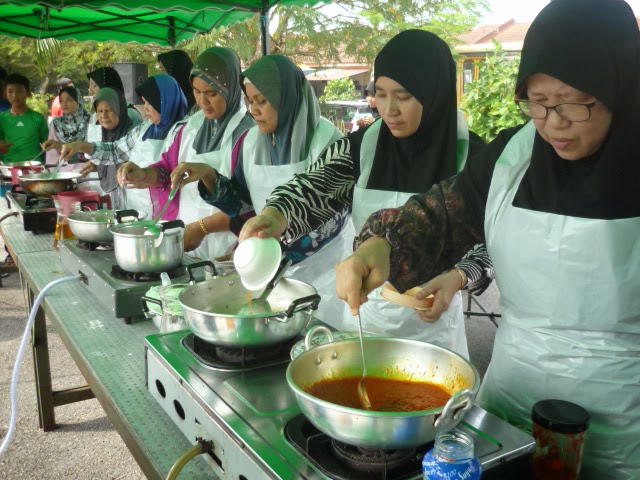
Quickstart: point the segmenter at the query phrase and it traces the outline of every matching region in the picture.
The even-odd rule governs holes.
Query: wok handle
[[[136,210],[131,209],[127,209],[125,210],[119,210],[115,211],[114,216],[115,214],[116,223],[122,223],[123,218],[132,217],[133,217],[137,220],[139,217],[139,212]]]
[[[311,343],[313,342],[313,338],[317,333],[321,333],[325,335],[328,340],[327,344],[328,343],[333,343],[334,339],[332,331],[326,326],[322,325],[316,325],[309,330],[305,336],[304,347],[305,345],[305,351],[312,349],[315,346]]]
[[[464,415],[473,405],[475,394],[469,389],[463,389],[452,395],[445,405],[440,415],[437,416],[434,422],[434,425],[437,430],[446,430],[454,428],[460,421]]]
[[[96,209],[94,210],[99,210],[100,208],[100,204],[98,201],[94,200],[87,200],[85,201],[81,201],[80,204],[80,210],[83,211],[85,206],[94,205],[95,205]],[[90,208],[87,210],[91,210]]]
[[[185,228],[185,223],[181,220],[171,220],[173,221],[168,221],[160,224],[160,230],[163,232],[173,228]]]
[[[162,303],[160,300],[150,297],[146,296],[142,296],[141,298],[142,304],[142,308],[144,313],[149,313],[149,307],[147,306],[147,302],[156,304],[162,308]]]
[[[206,260],[204,261],[197,262],[187,265],[186,264],[186,268],[189,279],[189,284],[195,284],[196,280],[194,276],[192,271],[198,268],[205,267],[210,267],[213,272],[213,277],[218,276],[217,270],[213,262]]]
[[[293,300],[291,304],[283,314],[286,319],[290,318],[296,313],[300,311],[305,309],[310,308],[311,311],[315,311],[318,307],[321,297],[318,293],[311,295]]]

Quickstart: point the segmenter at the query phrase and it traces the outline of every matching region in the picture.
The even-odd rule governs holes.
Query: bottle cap
[[[555,432],[571,434],[580,433],[586,431],[589,425],[590,420],[589,413],[582,407],[576,404],[564,400],[548,399],[539,401],[535,403],[532,409],[532,420],[542,427]]]

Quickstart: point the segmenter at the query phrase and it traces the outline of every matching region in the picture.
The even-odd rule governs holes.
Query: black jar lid
[[[552,399],[538,401],[532,408],[532,420],[542,427],[558,433],[574,434],[586,431],[589,425],[590,418],[588,413],[583,407],[567,401]]]

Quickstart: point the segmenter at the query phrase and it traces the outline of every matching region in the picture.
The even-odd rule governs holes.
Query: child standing
[[[9,74],[5,81],[5,94],[11,106],[10,110],[0,113],[0,162],[11,163],[33,160],[43,161],[43,152],[40,146],[48,137],[47,121],[43,115],[28,108],[26,101],[31,94],[29,80],[24,76],[17,74]]]

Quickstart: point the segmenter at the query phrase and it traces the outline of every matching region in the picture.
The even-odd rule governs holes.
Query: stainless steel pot
[[[21,168],[29,169],[29,167],[35,167],[42,166],[42,163],[37,161],[23,161],[25,162],[20,162],[6,163],[0,162],[0,174],[5,177],[12,177],[11,168],[18,168],[23,167]]]
[[[72,213],[67,217],[70,228],[77,239],[88,242],[107,243],[113,242],[113,234],[110,229],[113,226],[129,219],[134,220],[140,220],[146,218],[147,214],[136,210],[125,210],[119,211],[98,209],[93,211],[84,211]],[[99,204],[95,201],[85,201],[81,203],[81,208],[89,204]]]
[[[252,346],[264,346],[278,343],[295,337],[307,326],[320,301],[320,297],[312,286],[297,280],[284,278],[277,284],[268,298],[269,306],[272,312],[253,315],[237,314],[247,307],[247,291],[242,284],[238,274],[217,277],[186,288],[179,294],[179,300],[183,308],[184,317],[192,332],[202,339],[213,344],[237,347]]]
[[[184,251],[183,241],[184,229],[184,223],[180,220],[159,222],[160,235],[150,235],[147,231],[150,225],[144,225],[144,222],[137,222],[132,225],[122,223],[111,227],[114,243],[114,251],[117,263],[123,269],[130,272],[140,272],[151,273],[171,270],[181,265]]]
[[[453,428],[472,405],[480,383],[480,377],[474,366],[458,354],[444,348],[424,342],[398,338],[366,337],[364,341],[368,376],[436,383],[453,395],[444,407],[414,412],[376,412],[345,407],[322,400],[307,393],[304,389],[321,380],[351,376],[360,376],[362,372],[362,361],[358,339],[333,342],[307,350],[292,361],[286,370],[287,381],[295,395],[299,406],[304,414],[317,428],[331,437],[349,444],[373,449],[393,449],[414,447],[435,439],[436,428]],[[307,336],[308,340],[317,331],[315,327]]]
[[[90,181],[86,178],[82,178],[81,173],[71,172],[56,172],[53,176],[48,172],[42,172],[38,173],[31,173],[19,176],[18,181],[20,185],[26,193],[41,197],[49,197],[62,192],[76,189],[78,184],[85,181]]]

